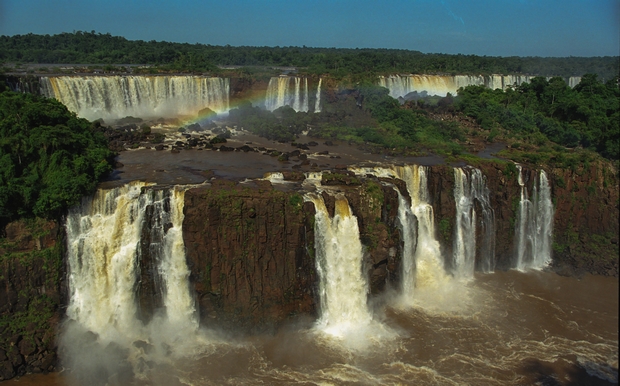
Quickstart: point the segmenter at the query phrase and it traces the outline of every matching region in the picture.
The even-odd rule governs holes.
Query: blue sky
[[[159,40],[220,45],[343,47],[354,48],[394,48],[418,50],[427,53],[455,53],[498,56],[616,56],[620,54],[620,0],[385,0],[381,1],[359,0],[273,1],[259,0],[178,1],[142,0],[0,0],[0,35],[27,34],[52,34],[77,30],[102,32],[123,36],[132,40]]]

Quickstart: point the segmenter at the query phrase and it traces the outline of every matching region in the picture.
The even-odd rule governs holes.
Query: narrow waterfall
[[[201,109],[208,108],[219,114],[227,113],[229,109],[229,80],[224,78],[195,76],[59,76],[59,77],[41,77],[41,94],[58,100],[79,116],[92,120],[100,118],[113,120],[127,116],[133,116],[145,118],[154,118],[197,114]]]
[[[455,275],[460,278],[473,278],[475,262],[476,234],[476,213],[474,207],[472,187],[468,177],[464,170],[460,168],[454,168],[454,176],[455,180],[454,195],[456,206],[456,215],[453,254]]]
[[[336,196],[335,210],[334,217],[330,218],[322,196],[315,194],[307,194],[306,199],[314,203],[316,211],[315,220],[315,245],[320,294],[320,318],[317,324],[320,330],[334,336],[341,337],[370,324],[372,317],[367,305],[368,284],[364,274],[362,261],[363,250],[359,235],[357,219],[351,212],[349,205],[345,197],[341,195]]]
[[[433,210],[430,202],[427,184],[427,168],[423,166],[413,165],[411,166],[395,166],[394,171],[399,178],[406,182],[411,199],[411,211],[417,219],[417,241],[412,263],[415,268],[408,271],[403,270],[403,298],[412,300],[415,287],[437,287],[448,280],[441,255],[440,244],[436,237]],[[403,263],[403,267],[411,267],[409,263]]]
[[[308,85],[307,78],[303,78],[303,88],[302,85],[302,78],[298,77],[281,76],[277,77],[272,77],[269,82],[266,94],[265,107],[268,111],[273,111],[280,107],[287,105],[297,111],[307,112],[309,108],[308,99]],[[293,85],[291,88],[291,79],[293,81]]]
[[[172,356],[182,356],[187,347],[194,344],[198,325],[194,301],[190,291],[189,270],[186,264],[182,231],[184,191],[176,189],[165,190],[145,189],[144,183],[133,183],[113,190],[99,190],[92,199],[85,199],[81,205],[70,210],[66,224],[67,240],[69,303],[66,311],[68,319],[72,321],[62,339],[75,340],[76,328],[94,333],[100,351],[111,344],[124,349],[136,373],[141,372],[139,359],[155,361]],[[104,355],[91,346],[87,354],[78,346],[66,344],[72,350],[67,361],[83,363],[85,356]],[[150,265],[151,290],[139,296],[145,280],[144,269]],[[141,298],[153,294],[157,299],[148,299],[145,304]],[[144,310],[150,300],[153,310]],[[148,322],[144,316],[150,311],[152,316]],[[150,263],[142,261],[146,255]],[[152,349],[143,349],[144,344]]]
[[[489,194],[485,179],[480,170],[475,168],[454,168],[455,183],[454,194],[456,209],[456,224],[453,245],[453,266],[455,275],[460,278],[472,279],[477,260],[479,269],[486,273],[494,271],[495,237],[495,220],[494,211],[490,205]],[[478,238],[475,234],[479,223],[482,230],[482,237]],[[480,238],[481,244],[478,248],[478,254],[476,242]],[[476,201],[480,208],[478,213],[475,205]]]
[[[554,210],[551,198],[551,190],[545,170],[540,170],[537,183],[533,184],[531,201],[528,195],[526,183],[523,178],[522,166],[516,165],[519,172],[518,181],[521,188],[520,199],[515,230],[515,268],[520,270],[531,269],[541,269],[547,266],[551,261],[551,250]]]
[[[319,81],[316,94],[315,105],[314,112],[316,113],[321,112],[321,92],[322,78],[320,78]]]
[[[415,286],[416,264],[415,255],[417,244],[417,220],[411,209],[410,203],[405,199],[397,188],[395,188],[398,194],[399,199],[398,216],[403,242],[402,263],[402,273],[403,279],[401,283],[401,290],[403,294],[413,294]]]

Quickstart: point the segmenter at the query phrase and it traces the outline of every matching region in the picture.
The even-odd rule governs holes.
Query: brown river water
[[[401,307],[388,295],[375,305],[373,317],[385,328],[393,332],[391,336],[379,334],[353,349],[314,330],[309,320],[282,329],[274,335],[239,337],[204,331],[204,350],[176,363],[155,366],[145,381],[134,381],[129,384],[178,385],[459,385],[596,385],[618,384],[618,278],[587,276],[580,279],[559,276],[553,273],[533,271],[525,273],[514,271],[477,274],[474,281],[420,294],[418,300],[408,307]],[[24,385],[56,385],[73,384],[66,373],[26,376],[8,383]]]

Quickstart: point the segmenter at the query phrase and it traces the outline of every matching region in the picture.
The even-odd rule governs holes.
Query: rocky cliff
[[[6,237],[0,240],[0,260],[1,264],[0,283],[0,380],[6,380],[25,373],[54,371],[56,364],[56,336],[58,324],[62,317],[62,305],[66,304],[63,293],[64,274],[62,233],[55,222],[36,221],[20,221],[9,224],[5,229]]]

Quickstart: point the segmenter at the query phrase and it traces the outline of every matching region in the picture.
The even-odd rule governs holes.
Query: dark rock
[[[162,151],[164,149],[164,145],[160,144],[159,144],[155,146],[155,150],[158,151]]]

